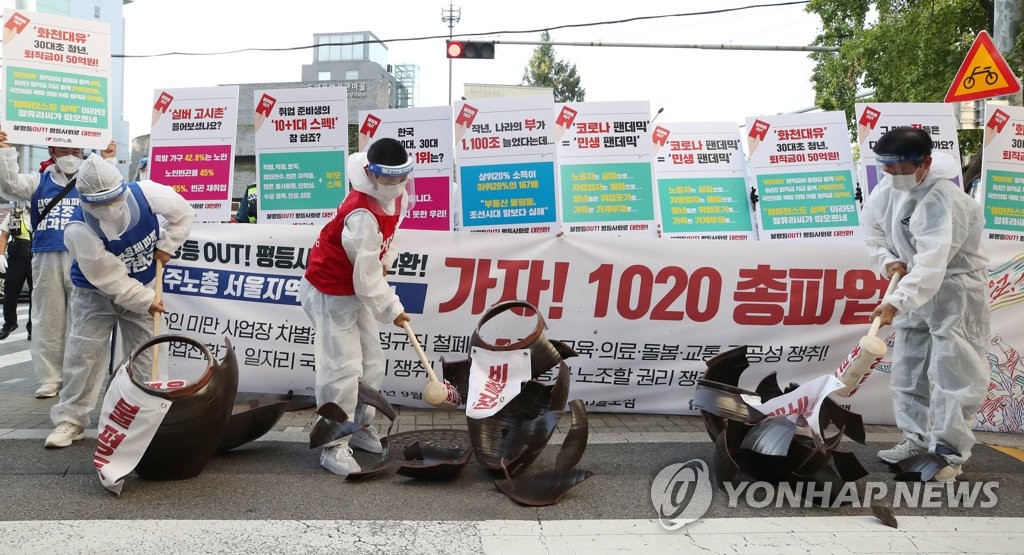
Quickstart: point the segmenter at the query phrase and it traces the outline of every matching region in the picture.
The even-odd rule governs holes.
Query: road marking
[[[0,368],[3,368],[23,363],[31,360],[31,353],[29,350],[26,350],[0,356]]]
[[[0,385],[8,385],[18,383],[26,380],[24,379],[26,378],[15,378],[0,382]]]
[[[1024,450],[1018,448],[1010,447],[999,445],[988,445],[993,449],[999,451],[1012,457],[1024,463]]]
[[[0,340],[4,342],[11,342],[23,340],[27,339],[27,331],[22,331],[22,332],[10,334],[5,340]]]
[[[239,553],[267,552],[372,551],[380,552],[501,554],[585,552],[602,553],[633,551],[656,552],[819,552],[824,546],[834,552],[917,552],[919,546],[927,546],[929,552],[987,553],[1017,551],[1024,539],[1024,518],[940,517],[899,517],[899,529],[889,528],[870,515],[838,517],[726,518],[698,520],[677,531],[665,531],[656,520],[640,519],[610,520],[546,520],[432,521],[386,520],[107,520],[13,521],[3,522],[0,552],[55,552],[73,546],[80,552],[116,552],[130,544],[132,553],[200,552]]]

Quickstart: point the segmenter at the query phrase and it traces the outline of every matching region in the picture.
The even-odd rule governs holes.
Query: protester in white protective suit
[[[932,154],[932,141],[926,131],[903,126],[890,131],[880,138],[873,150],[887,175],[864,203],[863,218],[866,240],[873,264],[889,278],[896,272],[904,274],[894,292],[884,298],[871,317],[881,316],[883,325],[893,323],[896,334],[890,389],[893,397],[896,422],[905,438],[893,448],[878,452],[878,457],[892,464],[925,451],[941,454],[951,464],[937,472],[935,481],[953,481],[962,471],[962,465],[970,456],[975,440],[972,430],[973,419],[986,393],[989,375],[985,354],[990,333],[987,276],[988,259],[981,244],[983,217],[979,204],[950,179],[959,175],[959,168],[953,157],[940,153]]]
[[[330,402],[336,403],[356,423],[365,424],[375,415],[371,406],[355,414],[359,382],[379,390],[385,371],[385,358],[380,343],[378,322],[392,322],[399,327],[410,320],[397,295],[384,278],[397,254],[389,247],[408,206],[407,185],[412,179],[413,162],[402,145],[393,139],[383,138],[371,144],[366,154],[356,153],[348,157],[347,172],[352,188],[332,220],[322,230],[310,253],[309,262],[300,289],[301,304],[315,327],[315,394],[318,407]],[[344,476],[361,471],[353,456],[351,446],[375,453],[383,452],[375,429],[371,426],[325,447],[320,457],[321,465],[333,473]]]
[[[36,398],[50,398],[56,396],[61,387],[61,371],[69,318],[67,305],[71,289],[69,275],[70,263],[64,243],[64,230],[79,200],[73,182],[83,158],[82,148],[49,147],[51,161],[37,172],[19,174],[17,150],[9,145],[5,131],[0,131],[0,194],[10,200],[28,202],[33,233],[32,278],[33,282],[31,323],[34,330],[31,352],[33,366],[41,385],[35,392]],[[111,164],[116,163],[116,144],[112,141],[102,154]]]
[[[71,323],[63,365],[63,385],[58,403],[51,408],[51,419],[57,428],[44,441],[47,448],[65,447],[84,437],[83,430],[89,423],[109,361],[109,343],[115,324],[119,327],[123,344],[132,349],[152,336],[152,315],[164,312],[163,301],[157,301],[153,283],[156,277],[156,259],[166,262],[188,237],[194,217],[194,209],[172,188],[151,181],[125,183],[117,170],[93,154],[81,165],[76,185],[81,201],[65,231],[65,242],[72,259],[71,280],[74,284],[70,300]],[[162,229],[158,214],[165,223]]]

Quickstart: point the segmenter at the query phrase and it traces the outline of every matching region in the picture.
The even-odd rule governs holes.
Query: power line
[[[694,12],[634,17],[630,18],[606,21],[560,25],[551,27],[523,30],[509,30],[459,34],[454,37],[461,38],[503,34],[524,34],[572,28],[580,28],[627,23],[639,21],[710,15],[754,9],[806,4],[810,0],[796,0],[786,2],[766,4],[759,4]],[[112,58],[149,58],[173,56],[211,56],[251,52],[280,52],[304,50],[329,46],[342,46],[342,43],[323,43],[319,44],[290,47],[262,48],[254,47],[234,50],[214,52],[171,52],[152,54],[112,54]],[[442,39],[449,39],[453,37],[444,35],[428,35],[430,36],[357,41],[343,44],[352,45],[374,43],[392,43]]]
[[[632,43],[624,43],[597,41],[567,42],[547,41],[543,42],[533,41],[515,41],[493,40],[484,43],[515,45],[542,45],[565,46],[602,47],[649,48],[687,49],[728,50],[749,51],[777,51],[800,52],[839,52],[839,47],[815,46],[761,45],[713,44],[696,44]]]

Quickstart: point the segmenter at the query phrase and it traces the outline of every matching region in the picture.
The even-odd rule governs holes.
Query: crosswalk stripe
[[[667,531],[652,519],[594,520],[497,520],[482,521],[348,520],[115,520],[7,521],[1,527],[0,552],[42,552],[72,547],[81,552],[115,552],[130,544],[133,553],[200,552],[222,553],[351,551],[498,554],[587,552],[604,553],[638,550],[646,552],[747,552],[760,546],[771,552],[816,552],[827,546],[830,551],[909,552],[922,545],[935,552],[986,553],[1016,551],[1024,540],[1024,519],[976,517],[899,517],[899,529],[889,528],[870,515],[837,517],[719,518],[698,520],[677,531]]]
[[[23,340],[27,339],[27,332],[23,332],[15,333],[10,334],[3,342],[10,342]]]
[[[10,366],[23,363],[31,360],[31,351],[27,350],[23,350],[9,354],[0,356],[0,368],[4,368]]]

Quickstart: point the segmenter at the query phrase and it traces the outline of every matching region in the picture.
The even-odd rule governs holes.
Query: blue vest
[[[32,252],[66,251],[64,240],[64,231],[79,204],[79,195],[77,189],[73,188],[47,215],[45,220],[41,221],[41,212],[64,188],[54,182],[51,176],[52,172],[46,171],[41,174],[39,184],[32,196],[30,207],[30,218],[34,230]]]
[[[120,259],[125,265],[130,276],[144,285],[155,279],[156,273],[154,254],[160,231],[159,223],[138,183],[130,182],[127,190],[134,196],[139,208],[139,220],[121,235],[121,239],[113,240],[107,239],[105,234],[90,220],[85,219],[83,208],[79,206],[75,211],[71,221],[82,221],[91,228],[102,241],[106,249]],[[74,285],[85,288],[95,289],[82,272],[76,259],[71,266],[71,279]]]

